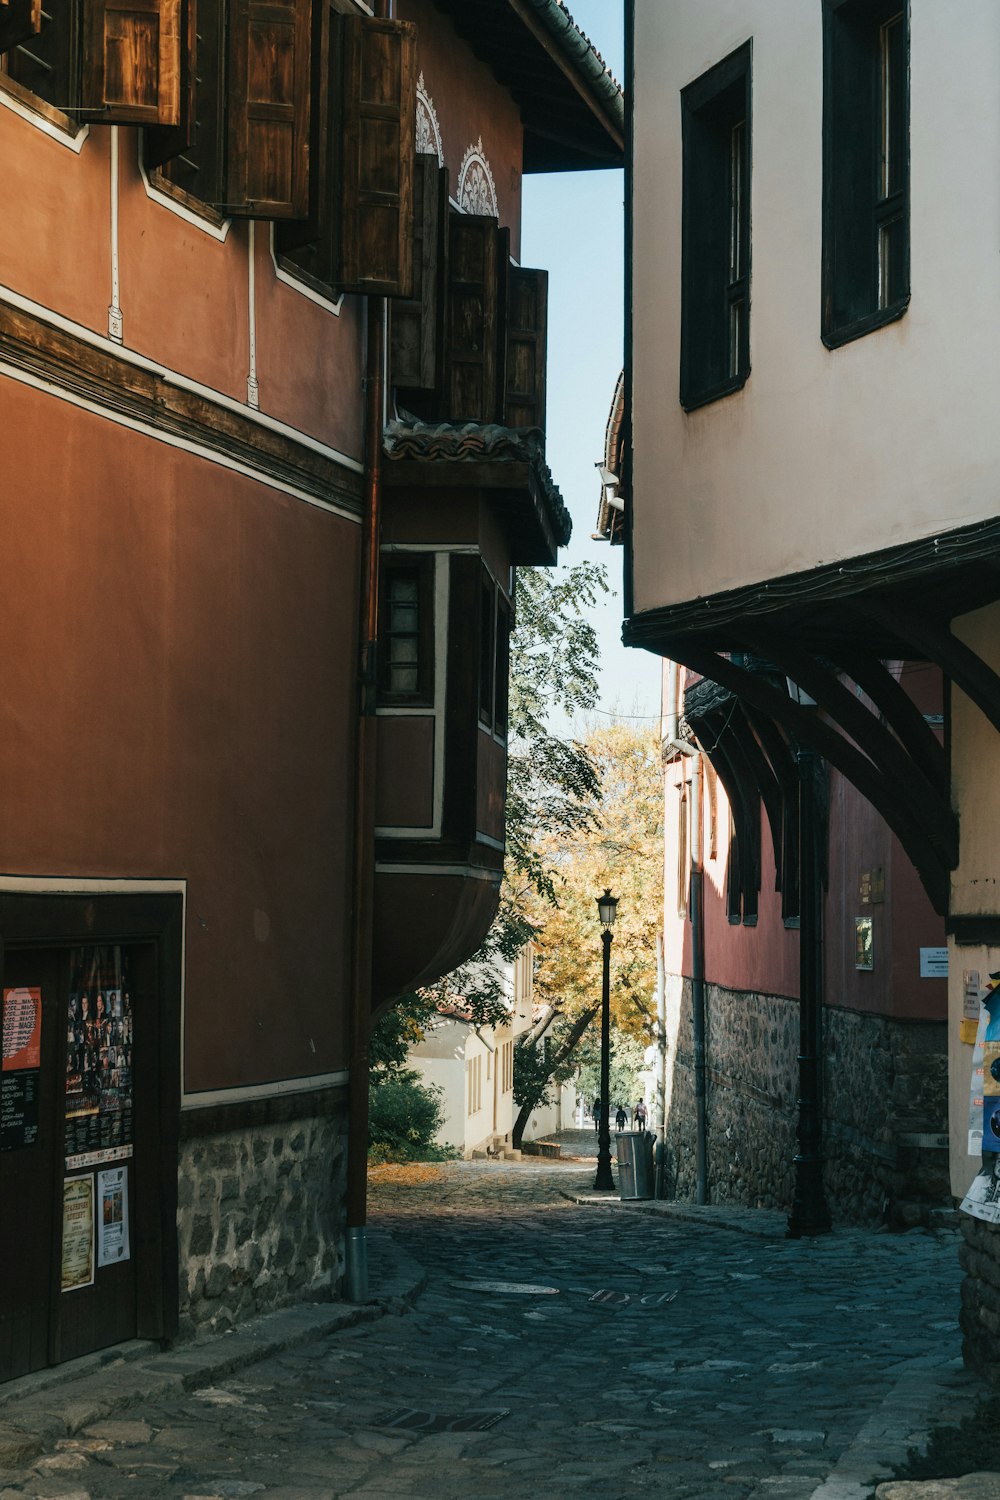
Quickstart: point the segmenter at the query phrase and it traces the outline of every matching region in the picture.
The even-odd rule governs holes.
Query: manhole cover
[[[502,1281],[465,1281],[452,1283],[453,1287],[460,1290],[534,1296],[555,1295],[559,1292],[558,1288],[539,1284]]]
[[[458,1416],[426,1412],[412,1409],[399,1409],[385,1414],[374,1421],[373,1426],[425,1433],[475,1431],[487,1430],[509,1414],[511,1408],[470,1411]]]

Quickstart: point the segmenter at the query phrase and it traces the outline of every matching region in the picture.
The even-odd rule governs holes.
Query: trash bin
[[[655,1136],[653,1132],[635,1132],[623,1131],[616,1134],[619,1195],[621,1200],[648,1199],[654,1197],[654,1179],[653,1148]]]

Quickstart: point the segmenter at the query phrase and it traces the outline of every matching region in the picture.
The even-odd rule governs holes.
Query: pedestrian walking
[[[644,1101],[641,1099],[635,1107],[633,1114],[635,1126],[640,1133],[644,1133],[646,1128],[647,1110]]]
[[[616,1119],[616,1128],[619,1132],[625,1129],[627,1122],[627,1113],[623,1106],[619,1105],[617,1110]]]
[[[599,1096],[595,1098],[592,1109],[592,1113],[595,1127],[595,1133],[599,1133],[600,1123],[601,1101]]]

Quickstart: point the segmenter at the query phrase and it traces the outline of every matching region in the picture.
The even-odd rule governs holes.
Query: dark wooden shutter
[[[39,33],[42,23],[42,9],[41,0],[0,0],[0,53],[10,50],[30,37]]]
[[[309,157],[309,207],[307,217],[278,224],[276,235],[278,253],[290,259],[297,273],[326,295],[332,295],[337,271],[340,191],[341,81],[343,66],[343,15],[338,9],[338,0],[320,0],[314,9],[311,65],[312,93]]]
[[[492,217],[464,215],[453,211],[449,215],[449,255],[446,357],[446,377],[441,416],[443,420],[489,422],[496,421],[499,305],[498,240],[497,221]]]
[[[444,288],[447,257],[448,171],[440,167],[436,154],[421,154],[416,157],[413,268],[413,296],[409,299],[395,299],[391,305],[390,380],[397,388],[415,391],[436,391],[441,383]]]
[[[304,218],[309,212],[309,175],[311,0],[234,0],[231,18],[227,163],[224,212],[235,216],[266,219]]]
[[[339,284],[343,291],[406,297],[412,296],[413,222],[413,188],[415,145],[416,75],[416,29],[412,24],[352,15],[344,21],[343,126],[343,163]]]
[[[181,0],[85,0],[81,89],[81,104],[84,117],[103,123],[178,125],[181,117]]]
[[[144,161],[147,167],[158,166],[190,149],[195,141],[197,121],[198,29],[198,0],[181,0],[181,16],[179,102],[179,119],[176,125],[158,125],[147,128],[143,142]]]
[[[546,361],[548,272],[511,266],[509,274],[509,292],[507,338],[506,424],[511,427],[545,427],[546,405]]]

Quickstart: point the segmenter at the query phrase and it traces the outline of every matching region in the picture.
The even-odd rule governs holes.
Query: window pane
[[[416,692],[418,687],[418,675],[416,666],[399,666],[392,664],[389,670],[389,689],[393,692]]]
[[[406,663],[416,664],[418,660],[418,642],[416,636],[401,636],[392,638],[390,649],[390,656],[393,664]]]
[[[412,602],[415,606],[418,596],[418,583],[416,578],[398,574],[391,579],[391,598],[393,603]]]
[[[416,632],[418,619],[417,608],[415,604],[400,604],[393,602],[391,609],[391,616],[390,629],[393,633]]]

